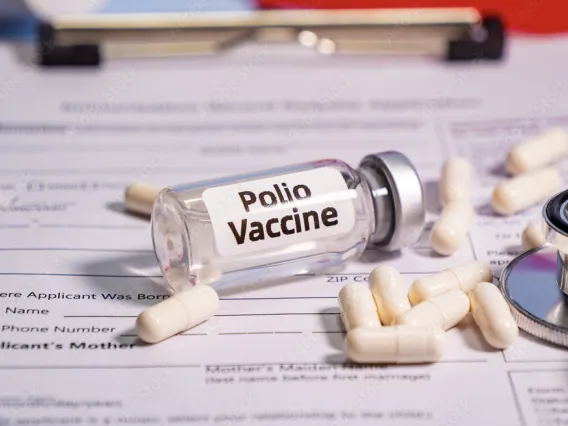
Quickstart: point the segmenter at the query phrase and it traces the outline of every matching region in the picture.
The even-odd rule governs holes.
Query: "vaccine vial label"
[[[340,172],[330,166],[311,170],[238,183],[206,189],[203,193],[202,197],[210,216],[216,242],[217,250],[221,256],[227,257],[250,252],[263,251],[347,233],[351,231],[355,224],[355,211],[353,202],[356,192],[348,188]]]

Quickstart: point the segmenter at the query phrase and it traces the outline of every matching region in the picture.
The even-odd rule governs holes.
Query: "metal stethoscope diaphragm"
[[[552,197],[544,206],[542,226],[546,244],[521,254],[512,261],[504,270],[500,278],[500,284],[502,292],[509,303],[518,326],[528,333],[536,337],[561,346],[568,347],[568,189]]]

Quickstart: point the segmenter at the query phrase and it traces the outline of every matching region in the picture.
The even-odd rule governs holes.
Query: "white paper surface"
[[[356,366],[345,364],[336,296],[341,286],[350,281],[364,282],[369,271],[381,261],[400,269],[408,285],[420,276],[478,258],[491,264],[496,275],[518,250],[523,225],[540,214],[538,208],[509,219],[496,218],[487,204],[492,187],[501,179],[504,154],[511,144],[554,125],[568,128],[568,98],[565,55],[568,39],[514,40],[509,57],[504,63],[447,65],[426,60],[317,57],[302,51],[255,46],[217,58],[108,63],[96,70],[37,70],[17,62],[10,48],[0,47],[0,398],[0,424],[126,424],[493,425],[554,425],[567,423],[568,352],[541,343],[524,335],[506,352],[490,350],[470,320],[448,333],[447,352],[441,362],[430,366]],[[222,293],[220,312],[210,321],[156,346],[139,345],[133,331],[134,318],[141,310],[163,297],[147,222],[121,212],[123,185],[136,180],[169,185],[322,158],[338,158],[355,165],[365,154],[390,149],[401,150],[415,162],[427,190],[429,223],[438,215],[436,184],[442,160],[451,155],[466,155],[476,166],[474,198],[479,216],[467,242],[453,257],[441,258],[430,253],[427,231],[417,246],[386,257],[370,251],[358,261],[322,276],[294,277],[283,285]]]

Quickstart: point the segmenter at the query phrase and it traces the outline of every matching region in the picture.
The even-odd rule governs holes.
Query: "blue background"
[[[250,0],[108,0],[107,4],[97,13],[126,13],[137,12],[141,13],[156,12],[174,12],[193,11],[195,8],[195,4],[199,4],[199,9],[205,11],[216,11],[249,10],[254,9],[255,3]],[[4,20],[0,15],[0,39],[29,40],[33,38],[36,20],[31,16],[23,16],[16,19]]]

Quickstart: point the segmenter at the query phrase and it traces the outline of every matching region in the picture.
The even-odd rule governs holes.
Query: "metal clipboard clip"
[[[216,12],[165,14],[69,15],[59,17],[38,26],[38,63],[43,66],[99,66],[103,60],[119,58],[180,56],[218,54],[246,42],[292,42],[324,54],[419,55],[427,55],[450,61],[497,60],[502,58],[505,38],[502,22],[498,17],[483,17],[474,8],[414,8],[410,9],[329,10],[272,10],[222,13]]]

